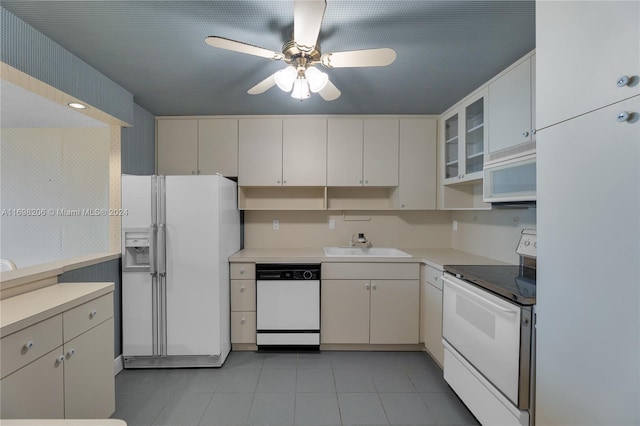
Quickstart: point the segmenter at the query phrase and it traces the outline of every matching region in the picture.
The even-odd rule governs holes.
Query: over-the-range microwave
[[[534,151],[525,155],[514,158],[492,162],[484,165],[483,194],[484,202],[495,203],[521,203],[525,202],[531,204],[535,203],[536,199],[536,153]]]

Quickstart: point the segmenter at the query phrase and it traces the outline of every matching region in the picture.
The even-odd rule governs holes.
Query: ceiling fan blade
[[[276,75],[274,73],[248,90],[247,93],[253,95],[261,94],[268,90],[276,84],[274,76]]]
[[[294,0],[294,41],[299,50],[305,52],[311,52],[315,47],[326,7],[326,0]]]
[[[387,66],[394,62],[396,58],[396,53],[393,49],[387,48],[372,49],[349,51],[328,53],[322,54],[320,61],[323,66],[330,68],[355,67],[368,67]]]
[[[341,94],[340,90],[330,81],[327,81],[327,83],[325,87],[317,93],[326,101],[331,101],[337,99]]]
[[[233,51],[243,53],[275,60],[281,60],[284,56],[283,54],[259,47],[221,37],[213,36],[205,37],[205,42],[209,45],[215,47]]]

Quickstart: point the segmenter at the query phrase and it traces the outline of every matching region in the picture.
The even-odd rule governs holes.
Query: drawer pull
[[[64,355],[59,355],[56,359],[56,363],[63,363],[65,359]]]
[[[90,312],[89,317],[89,319],[95,319],[93,318],[97,315],[97,311],[93,310],[95,311]]]
[[[67,352],[66,357],[69,358],[75,354],[75,349],[71,348],[73,349],[71,349]]]
[[[246,321],[243,317],[240,322],[243,326],[246,322]]]
[[[245,292],[245,290],[246,290],[244,286],[240,288],[240,292]]]
[[[245,272],[245,268],[241,268],[240,270],[240,274],[244,274]]]
[[[24,349],[28,351],[29,350],[34,346],[34,342],[31,340],[30,340],[23,345]]]

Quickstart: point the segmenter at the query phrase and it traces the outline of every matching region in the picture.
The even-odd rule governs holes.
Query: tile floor
[[[290,425],[310,426],[331,425],[479,425],[477,421],[444,381],[441,370],[427,354],[419,352],[347,352],[336,351],[316,353],[278,353],[232,352],[221,369],[123,370],[116,378],[116,411],[112,417],[127,420],[128,426],[149,425],[187,426],[192,425],[216,426],[255,425],[285,426]]]

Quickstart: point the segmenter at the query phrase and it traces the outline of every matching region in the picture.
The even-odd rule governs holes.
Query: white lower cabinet
[[[113,294],[109,293],[3,337],[0,343],[2,350],[2,378],[0,382],[0,418],[6,419],[19,418],[41,419],[76,418],[93,419],[110,417],[115,409]]]
[[[321,344],[416,344],[419,340],[419,269],[417,264],[349,263],[324,263],[322,273],[323,279],[321,285]]]
[[[256,296],[255,263],[230,263],[231,291],[231,344],[256,344]]]
[[[425,347],[434,359],[438,362],[441,367],[444,365],[444,347],[442,341],[442,300],[443,296],[442,285],[442,279],[443,271],[427,265],[422,267],[422,290],[421,301],[422,305],[421,310],[421,336],[424,340]]]

